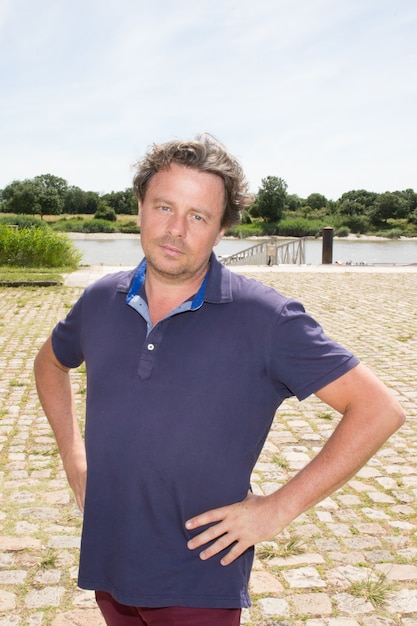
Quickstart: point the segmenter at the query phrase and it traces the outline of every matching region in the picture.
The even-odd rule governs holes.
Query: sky
[[[135,165],[152,143],[194,138],[200,131],[213,134],[239,159],[254,193],[267,175],[284,178],[289,193],[305,198],[316,191],[335,201],[346,191],[358,189],[380,192],[411,188],[417,191],[417,1],[409,0],[146,0],[0,0],[0,190],[13,181],[51,173],[86,191],[106,192],[123,190],[131,185]]]

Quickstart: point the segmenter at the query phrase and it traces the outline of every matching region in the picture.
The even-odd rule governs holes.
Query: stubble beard
[[[164,237],[152,242],[153,244],[147,252],[144,250],[148,269],[149,268],[162,278],[171,282],[182,282],[196,277],[200,274],[204,275],[209,265],[209,257],[200,264],[196,266],[190,265],[187,259],[187,248],[182,240],[180,242],[168,237]],[[168,258],[160,260],[159,256],[163,255],[162,246],[172,246],[178,250],[184,255],[184,259],[181,258],[176,261]],[[156,248],[157,252],[153,253],[152,248]]]

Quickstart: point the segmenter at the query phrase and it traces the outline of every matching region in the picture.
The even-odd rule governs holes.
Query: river
[[[417,239],[397,240],[355,238],[343,239],[335,238],[333,244],[333,262],[370,265],[379,264],[417,264]],[[137,265],[143,255],[139,236],[131,235],[117,236],[113,235],[97,238],[96,236],[80,235],[73,233],[70,238],[83,255],[82,264],[87,265],[116,265],[133,266]],[[241,251],[259,242],[259,240],[226,238],[220,241],[214,250],[217,256],[227,256]],[[306,244],[306,264],[315,265],[321,264],[322,248],[322,239],[307,239]],[[289,240],[282,239],[282,244]]]

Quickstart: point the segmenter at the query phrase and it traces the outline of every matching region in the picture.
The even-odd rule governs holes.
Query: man
[[[232,273],[218,262],[211,250],[251,201],[240,165],[222,146],[208,136],[189,142],[174,142],[152,147],[139,166],[133,185],[138,197],[138,221],[145,258],[136,270],[108,276],[86,289],[65,320],[59,323],[36,357],[35,368],[39,397],[54,431],[68,479],[84,518],[78,585],[96,591],[97,600],[108,625],[238,626],[241,607],[249,607],[248,584],[254,544],[277,536],[292,520],[337,489],[354,475],[404,421],[403,411],[383,384],[346,349],[327,338],[319,325],[306,314],[302,306],[257,282]],[[250,477],[279,404],[292,394],[302,399],[313,393],[343,415],[339,425],[319,454],[288,483],[271,495],[260,497],[250,492]],[[72,397],[69,370],[86,361],[87,399],[85,446],[79,430]]]

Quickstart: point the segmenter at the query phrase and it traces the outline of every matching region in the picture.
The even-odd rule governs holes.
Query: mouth
[[[180,244],[184,243],[180,241],[178,243],[167,237],[161,238],[157,243],[164,254],[172,258],[179,257],[185,253],[184,246]]]
[[[166,255],[169,256],[173,258],[178,257],[184,254],[184,252],[176,247],[169,244],[161,244],[161,248]]]

